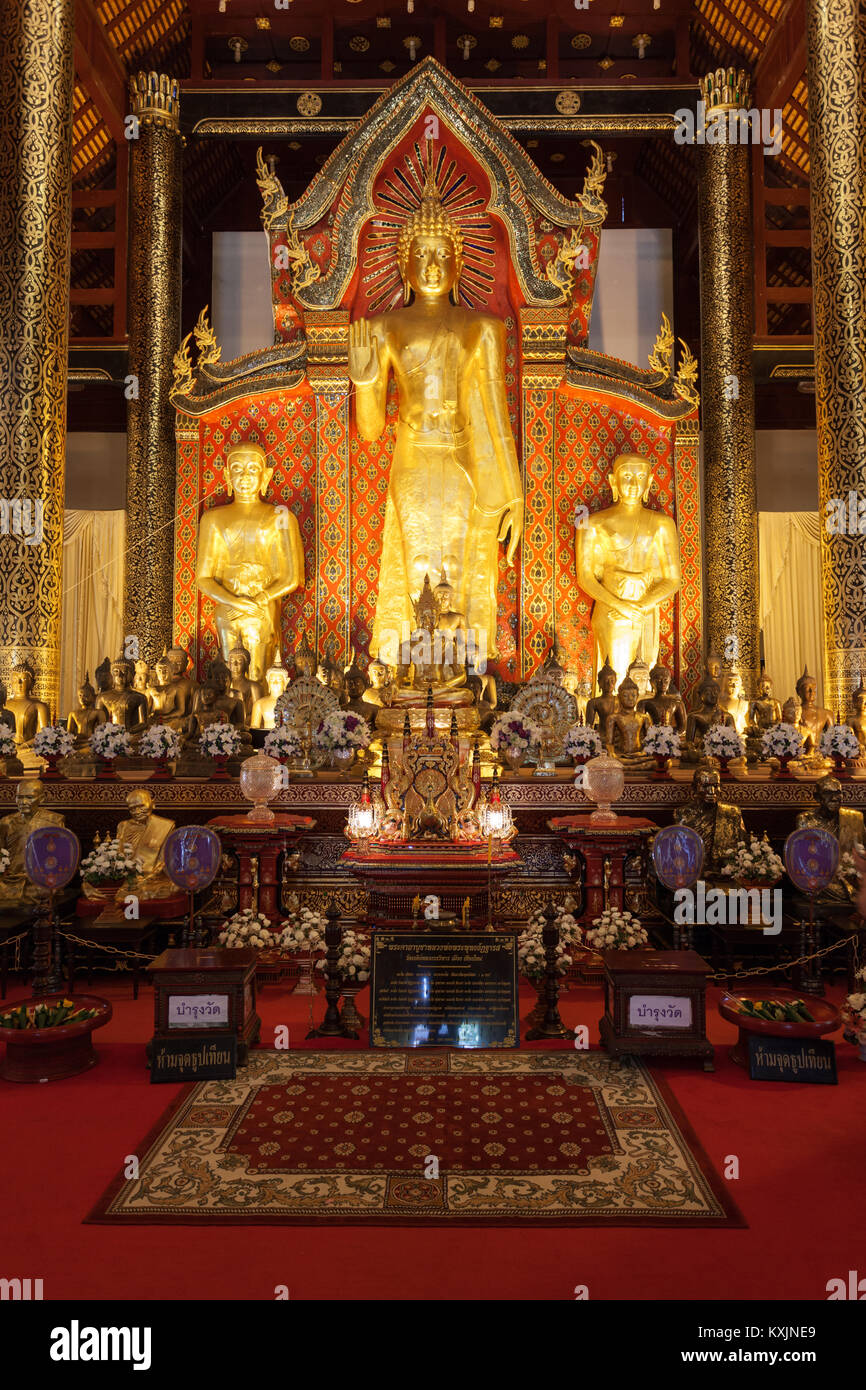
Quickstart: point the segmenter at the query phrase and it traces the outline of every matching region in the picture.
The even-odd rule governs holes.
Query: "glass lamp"
[[[365,849],[370,841],[376,837],[379,821],[379,807],[372,801],[369,785],[368,773],[365,771],[359,800],[350,806],[347,821],[347,835],[361,850]]]
[[[242,762],[239,778],[241,792],[246,799],[254,803],[252,808],[247,814],[247,819],[258,824],[271,824],[275,819],[274,813],[267,804],[276,796],[284,782],[284,769],[277,760],[262,752]]]
[[[617,820],[617,816],[611,809],[611,803],[617,800],[622,795],[625,779],[625,772],[621,761],[604,752],[598,756],[589,760],[584,767],[583,787],[590,799],[596,802],[597,808],[590,816],[590,821],[595,824],[612,824]]]
[[[510,806],[501,799],[498,778],[498,769],[495,768],[493,782],[489,798],[479,810],[479,825],[483,836],[491,843],[494,839],[501,842],[510,838],[513,830],[513,816]]]

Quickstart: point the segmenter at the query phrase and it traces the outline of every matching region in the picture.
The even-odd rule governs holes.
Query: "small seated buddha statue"
[[[639,701],[637,710],[647,713],[654,724],[670,727],[682,734],[686,731],[687,715],[685,705],[679,692],[671,688],[672,674],[671,669],[658,663],[650,672],[650,681],[652,694]]]
[[[794,695],[787,698],[783,704],[781,718],[782,722],[791,725],[799,731],[803,740],[803,756],[810,758],[815,754],[815,740],[811,729],[802,722],[802,705],[798,696]]]
[[[861,672],[860,683],[853,691],[851,698],[851,712],[846,721],[856,736],[861,750],[860,757],[866,757],[866,686]]]
[[[585,724],[586,720],[588,703],[592,695],[592,686],[590,682],[584,679],[578,679],[573,693],[576,701],[578,714],[578,722]]]
[[[715,725],[720,724],[735,729],[734,718],[729,712],[721,708],[719,702],[721,692],[718,682],[705,678],[699,687],[697,693],[699,704],[689,712],[686,727],[686,760],[694,762],[703,756],[703,740],[707,730]]]
[[[132,684],[132,688],[142,694],[146,695],[151,676],[150,666],[147,660],[140,658],[134,661],[134,676]]]
[[[189,720],[190,739],[198,738],[205,729],[216,723],[231,723],[228,714],[220,703],[221,690],[219,684],[214,679],[207,679],[198,687],[196,704]]]
[[[35,672],[27,660],[15,664],[11,671],[12,696],[6,698],[5,707],[13,715],[15,727],[15,742],[20,746],[31,743],[37,731],[50,723],[50,713],[48,704],[32,697],[32,691],[35,679]]]
[[[268,694],[256,700],[252,708],[250,723],[251,729],[272,730],[276,724],[275,711],[276,700],[287,690],[289,683],[289,674],[282,662],[281,655],[278,650],[273,665],[268,668],[265,674],[265,678]]]
[[[604,734],[608,720],[617,710],[616,682],[618,676],[607,659],[598,673],[597,679],[601,694],[588,700],[584,717],[589,728],[597,728]]]
[[[796,683],[796,692],[802,704],[800,720],[802,726],[810,731],[814,748],[818,749],[821,734],[835,723],[834,717],[830,711],[817,705],[817,683],[814,677],[809,674],[805,666],[803,673]]]
[[[244,724],[248,728],[253,706],[256,701],[264,696],[265,690],[261,682],[250,679],[249,672],[251,658],[249,650],[237,644],[230,653],[227,662],[231,677],[227,693],[243,701],[244,713]]]
[[[773,680],[766,672],[762,672],[758,680],[756,697],[749,704],[747,725],[750,731],[761,735],[769,728],[782,720],[782,710],[779,702],[774,696]]]
[[[368,665],[367,678],[369,683],[363,693],[363,700],[367,705],[379,708],[386,708],[391,706],[394,688],[391,668],[380,660],[374,659]]]
[[[96,706],[104,710],[110,722],[125,728],[129,732],[135,734],[140,732],[145,726],[148,716],[148,706],[144,695],[132,688],[132,680],[134,673],[134,667],[132,662],[121,656],[110,664],[111,687],[97,695]]]
[[[186,650],[178,646],[173,646],[167,650],[167,657],[170,664],[178,701],[182,708],[184,715],[188,716],[192,709],[197,682],[193,678],[190,668],[191,664],[189,655]]]
[[[177,731],[181,731],[186,727],[188,716],[185,706],[185,693],[176,676],[168,656],[165,652],[157,660],[152,670],[146,692],[149,710],[148,725],[163,724]]]
[[[67,716],[67,730],[74,735],[76,748],[88,748],[93,730],[100,724],[107,722],[107,715],[105,709],[96,707],[96,692],[89,680],[89,673],[85,672],[84,682],[78,689],[78,705]]]
[[[650,715],[637,709],[639,687],[629,675],[619,684],[617,710],[606,720],[604,742],[609,751],[631,768],[652,764],[653,758],[641,752],[644,733],[652,722]]]
[[[749,702],[745,699],[742,678],[737,667],[732,665],[723,672],[719,700],[719,707],[731,715],[736,729],[741,735],[745,732],[749,710]]]

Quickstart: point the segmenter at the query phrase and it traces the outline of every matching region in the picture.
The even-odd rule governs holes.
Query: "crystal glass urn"
[[[584,766],[583,787],[590,799],[596,802],[597,810],[589,817],[593,824],[612,824],[617,820],[616,814],[611,810],[611,803],[619,799],[624,788],[625,776],[624,767],[618,759],[604,752],[598,756],[589,760]]]
[[[262,752],[244,761],[241,766],[239,779],[241,791],[245,798],[254,803],[253,808],[247,813],[247,819],[255,823],[266,824],[273,822],[276,817],[267,804],[277,795],[283,783],[284,775],[282,766],[277,760]]]

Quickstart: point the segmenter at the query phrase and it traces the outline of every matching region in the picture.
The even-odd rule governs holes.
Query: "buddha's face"
[[[666,668],[656,667],[652,673],[651,677],[654,691],[656,695],[662,695],[666,694],[670,686],[671,680],[671,672]]]
[[[792,698],[785,701],[782,711],[783,721],[796,726],[800,721],[802,708],[799,700]]]
[[[278,697],[285,693],[288,686],[288,678],[287,673],[282,671],[278,672],[269,672],[266,677],[269,694],[273,697]]]
[[[627,455],[617,460],[612,473],[612,484],[615,497],[632,506],[642,501],[648,490],[651,476],[650,468],[646,460],[637,455]]]
[[[241,450],[233,453],[227,465],[228,481],[233,492],[238,501],[247,503],[255,501],[263,489],[266,473],[266,466],[259,451]]]
[[[424,233],[415,236],[410,245],[406,270],[408,282],[415,294],[424,297],[447,297],[456,281],[457,264],[454,246],[449,236]]]
[[[717,804],[720,793],[720,779],[718,773],[711,770],[703,770],[696,773],[694,781],[694,788],[697,799],[702,805],[713,806]]]
[[[767,677],[760,677],[758,689],[760,699],[769,699],[772,694],[772,681]]]
[[[740,698],[742,691],[742,684],[740,676],[734,672],[730,672],[725,675],[723,682],[723,690],[727,698]]]
[[[444,583],[439,583],[436,588],[435,595],[439,602],[442,612],[453,611],[454,599],[454,592],[452,587],[448,584]]]
[[[157,680],[160,685],[165,685],[171,680],[174,673],[171,665],[167,657],[161,657],[155,664],[154,669],[156,674]]]
[[[721,660],[713,656],[707,657],[706,668],[706,673],[713,681],[718,681],[721,673]]]
[[[607,697],[612,695],[615,687],[616,673],[604,673],[599,678],[600,687],[603,695]]]
[[[135,824],[143,824],[149,817],[152,807],[152,800],[149,794],[141,790],[130,792],[126,799],[130,817]]]
[[[816,684],[809,678],[798,682],[797,691],[803,705],[811,705],[815,703],[816,697]]]
[[[169,662],[173,673],[176,678],[180,678],[185,676],[189,662],[188,654],[182,649],[177,647],[172,647],[167,654],[167,658]]]
[[[637,687],[633,686],[620,687],[619,694],[619,702],[622,708],[627,711],[632,711],[635,707],[638,695]]]
[[[31,819],[41,804],[43,797],[43,791],[41,785],[34,781],[23,781],[19,784],[16,794],[16,806],[18,811],[25,820]]]
[[[13,696],[19,698],[28,698],[32,688],[32,678],[29,671],[12,672],[12,682]]]
[[[128,675],[126,667],[111,667],[111,684],[113,689],[117,691],[122,691],[127,688],[128,680]]]
[[[388,674],[387,667],[381,663],[377,662],[371,662],[368,669],[368,678],[371,686],[375,689],[381,689],[384,685]]]
[[[702,694],[703,702],[705,707],[710,710],[714,709],[718,704],[720,693],[719,686],[713,683],[704,687]]]
[[[842,803],[842,791],[840,783],[835,778],[827,778],[820,781],[816,786],[816,796],[823,811],[829,818],[838,816]]]
[[[209,711],[213,709],[217,695],[217,690],[215,686],[211,685],[206,685],[201,687],[200,696],[200,700],[202,705],[205,710]]]
[[[228,659],[228,666],[231,677],[235,681],[242,679],[246,675],[247,661],[246,656],[239,653],[232,652]]]
[[[92,687],[88,685],[84,685],[78,689],[78,698],[80,707],[87,708],[93,706],[95,699],[95,693]]]
[[[853,695],[853,706],[855,714],[859,717],[863,717],[864,708],[866,705],[866,692],[858,692]]]

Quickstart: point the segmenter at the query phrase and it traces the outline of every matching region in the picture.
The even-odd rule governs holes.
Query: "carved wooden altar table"
[[[273,921],[282,915],[278,863],[280,856],[296,848],[304,834],[315,827],[316,821],[311,817],[278,812],[271,823],[254,823],[243,815],[224,815],[213,818],[208,823],[219,835],[225,849],[235,853],[239,863],[238,897],[239,911],[254,908]]]
[[[637,854],[642,862],[641,878],[645,880],[649,840],[659,827],[645,818],[618,816],[615,822],[606,825],[593,823],[589,814],[550,818],[547,827],[561,836],[569,850],[580,855],[585,865],[582,922],[586,927],[608,907],[625,910],[626,861]]]
[[[454,913],[459,920],[465,899],[470,901],[468,927],[474,930],[485,927],[489,919],[490,893],[521,865],[519,853],[507,846],[488,852],[487,841],[444,842],[412,841],[393,844],[374,842],[366,850],[354,845],[342,854],[341,863],[358,879],[369,894],[369,919],[372,925],[386,922],[412,924],[412,901],[417,896],[437,895],[442,913]],[[426,923],[422,920],[418,925],[436,927],[436,922]]]

